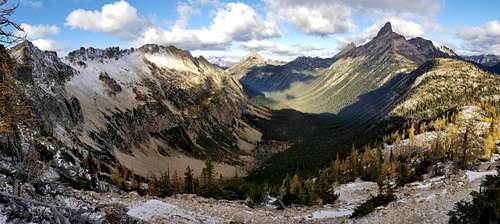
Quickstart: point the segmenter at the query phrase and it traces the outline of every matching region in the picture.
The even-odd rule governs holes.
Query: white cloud
[[[176,23],[175,25],[179,27],[185,27],[188,23],[191,16],[196,13],[197,14],[200,12],[192,7],[194,6],[192,6],[187,4],[181,3],[177,5],[177,13],[179,14],[179,18]]]
[[[247,41],[253,39],[259,39],[279,36],[280,34],[277,28],[277,24],[266,21],[251,7],[243,3],[228,3],[225,7],[221,8],[216,11],[215,16],[209,27],[204,27],[200,29],[186,29],[178,25],[179,21],[172,28],[168,30],[155,26],[150,27],[139,37],[134,41],[135,45],[140,45],[148,43],[155,43],[169,45],[175,45],[189,50],[196,49],[205,49],[209,48],[220,49],[226,47],[234,41]]]
[[[252,40],[247,42],[239,43],[239,47],[247,52],[254,49],[266,56],[270,58],[278,60],[287,61],[291,60],[299,56],[324,57],[330,57],[334,55],[334,50],[310,45],[303,45],[299,44],[289,45],[266,40]]]
[[[432,29],[437,30],[441,28],[434,20],[435,15],[441,8],[442,1],[432,0],[264,0],[269,14],[274,19],[292,24],[304,33],[320,35],[325,35],[349,32],[353,32],[356,26],[353,21],[353,16],[367,16],[375,20],[379,20],[379,18],[395,17],[407,20],[416,20],[421,21],[427,26]]]
[[[314,1],[279,0],[264,0],[268,9],[268,13],[270,17],[278,21],[286,21],[296,26],[300,31],[312,34],[323,35],[353,31],[355,26],[351,18],[351,9],[345,5],[337,3],[333,1],[316,1],[319,4],[312,4]]]
[[[215,11],[214,18],[209,26],[198,29],[190,29],[186,28],[188,22],[191,16],[197,12],[193,4],[208,4],[219,5],[219,1],[209,0],[200,0],[191,2],[192,4],[186,4],[182,3],[177,5],[177,9],[179,17],[175,24],[168,29],[147,22],[140,16],[135,8],[124,0],[104,5],[100,11],[91,11],[80,9],[71,12],[66,19],[66,24],[70,27],[116,35],[125,40],[130,41],[133,45],[138,46],[145,44],[152,43],[167,45],[173,45],[190,50],[211,48],[216,49],[221,49],[226,47],[234,41],[245,41],[253,39],[259,39],[279,36],[280,32],[278,31],[277,24],[265,20],[251,7],[243,3],[229,3],[220,8]]]
[[[66,25],[75,28],[79,28],[85,30],[107,33],[111,34],[115,34],[125,39],[133,38],[137,33],[141,31],[146,22],[138,15],[137,10],[125,1],[121,0],[113,3],[104,5],[100,11],[95,10],[91,11],[87,10],[79,9],[73,11],[66,17]]]
[[[377,35],[378,31],[383,27],[386,22],[391,22],[392,27],[393,31],[406,37],[407,38],[420,37],[424,36],[425,33],[422,26],[412,21],[402,19],[398,18],[384,18],[386,19],[381,19],[370,26],[364,29],[361,33],[357,34],[347,37],[337,37],[337,40],[340,46],[344,46],[352,42],[356,43],[357,45],[366,43],[367,42]]]
[[[24,35],[24,34],[29,38],[39,38],[50,35],[54,35],[59,33],[59,27],[53,25],[39,24],[35,25],[23,23],[21,26],[23,28],[24,32],[20,31],[19,35]]]
[[[59,55],[63,55],[67,53],[68,48],[65,44],[49,39],[45,39],[41,38],[32,41],[33,44],[40,49],[46,51],[56,51]]]
[[[500,55],[500,21],[496,20],[488,22],[481,27],[463,27],[456,30],[454,34],[463,41],[460,47],[461,47],[460,51],[466,54],[476,54],[491,53],[495,54]]]

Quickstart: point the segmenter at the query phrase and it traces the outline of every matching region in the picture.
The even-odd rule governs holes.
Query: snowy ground
[[[86,192],[70,189],[66,189],[64,196],[58,195],[53,198],[55,203],[61,206],[77,209],[85,209],[105,205],[102,209],[88,216],[95,220],[99,220],[107,215],[111,208],[118,217],[128,216],[149,223],[211,224],[220,223],[267,223],[286,224],[303,223],[307,224],[328,223],[447,223],[448,219],[447,213],[453,208],[456,202],[465,199],[470,199],[470,192],[478,190],[481,182],[486,175],[496,174],[494,168],[499,164],[500,156],[494,155],[491,161],[481,163],[476,170],[453,173],[449,163],[446,175],[434,177],[425,176],[424,181],[410,184],[396,190],[397,200],[384,207],[378,208],[373,212],[364,217],[356,219],[349,219],[356,206],[367,200],[370,196],[378,193],[377,183],[358,181],[334,187],[340,198],[333,205],[306,207],[294,207],[281,210],[271,207],[261,207],[252,209],[240,202],[224,201],[199,197],[195,195],[176,195],[171,197],[159,198],[146,196],[142,197],[134,192],[126,194]],[[5,217],[0,214],[0,223],[5,223]],[[124,213],[119,213],[120,208],[125,208]],[[5,207],[0,207],[0,211]]]
[[[156,222],[166,221],[174,219],[183,219],[190,223],[202,223],[211,224],[222,223],[223,221],[222,219],[209,216],[201,212],[195,212],[179,207],[175,205],[163,202],[159,200],[148,200],[150,201],[129,207],[127,214],[133,217],[138,218],[145,221]]]
[[[486,175],[493,175],[497,173],[493,169],[498,162],[499,157],[495,155],[495,160],[483,163],[474,171],[462,171],[458,173],[448,173],[443,176],[425,178],[424,181],[409,184],[402,188],[397,189],[395,193],[398,199],[387,206],[379,208],[367,216],[357,219],[348,219],[355,207],[367,200],[371,195],[375,195],[379,192],[376,183],[359,181],[336,186],[336,191],[340,196],[336,203],[332,205],[309,207],[294,207],[279,211],[273,208],[261,208],[251,209],[241,203],[202,198],[194,195],[178,195],[162,199],[146,197],[141,197],[133,193],[126,196],[110,195],[102,197],[107,198],[105,203],[116,202],[124,204],[129,208],[127,215],[152,223],[282,223],[286,224],[303,223],[380,223],[388,224],[393,223],[447,223],[448,219],[447,213],[451,210],[456,202],[465,199],[470,199],[470,192],[478,190],[481,182]]]

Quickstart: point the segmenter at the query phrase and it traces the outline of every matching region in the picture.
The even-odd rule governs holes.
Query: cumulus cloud
[[[308,56],[315,57],[313,56],[322,57],[329,57],[333,56],[333,50],[309,45],[299,45],[301,44],[288,45],[266,40],[253,40],[243,43],[239,43],[239,47],[247,51],[255,50],[268,56],[281,60],[289,60],[293,59],[298,56]]]
[[[154,43],[168,45],[173,45],[190,50],[211,48],[220,49],[229,45],[234,41],[245,41],[253,39],[258,39],[280,36],[277,25],[278,24],[267,21],[263,18],[251,7],[243,3],[229,3],[216,10],[212,21],[208,27],[203,27],[199,29],[190,29],[186,28],[189,18],[197,11],[190,4],[177,4],[177,11],[180,17],[171,28],[167,29],[147,22],[140,16],[135,8],[124,0],[104,5],[100,11],[91,11],[80,9],[74,11],[70,13],[66,20],[66,25],[71,27],[117,35],[121,38],[131,42],[137,46],[150,43]],[[220,4],[218,1],[200,0],[199,4]]]
[[[176,26],[180,27],[184,27],[188,24],[190,17],[194,14],[198,14],[199,12],[198,10],[194,9],[191,5],[183,3],[181,3],[177,5],[177,13],[179,14],[179,18],[176,23]]]
[[[439,11],[441,7],[441,1],[429,0],[264,0],[269,14],[273,18],[279,21],[287,22],[293,25],[303,32],[310,34],[325,35],[349,32],[354,31],[356,27],[353,21],[353,15],[359,15],[368,16],[376,20],[380,18],[395,17],[410,19],[417,19],[432,28],[437,30],[439,27],[433,20],[435,13]]]
[[[54,35],[59,33],[59,27],[58,27],[54,25],[38,24],[34,25],[30,24],[22,23],[21,26],[25,32],[21,31],[20,30],[19,35],[24,35],[24,34],[29,38],[39,38],[50,35]]]
[[[360,33],[356,34],[346,37],[337,37],[337,42],[340,48],[350,43],[354,43],[358,45],[363,44],[367,42],[377,35],[378,31],[384,26],[386,22],[391,22],[392,27],[393,31],[402,35],[407,38],[420,37],[424,36],[425,32],[421,25],[415,22],[398,18],[384,18],[386,19],[381,19],[376,22],[372,25],[366,28]]]
[[[229,3],[215,12],[215,16],[209,27],[204,27],[200,29],[186,29],[176,23],[172,28],[167,30],[156,26],[149,27],[143,34],[134,41],[135,45],[140,45],[148,43],[170,44],[189,49],[205,49],[209,48],[220,49],[226,47],[234,41],[247,41],[253,39],[259,39],[279,36],[280,32],[278,31],[277,24],[266,21],[251,7],[243,3]]]
[[[484,26],[478,27],[465,27],[459,28],[455,30],[454,34],[463,41],[460,47],[462,52],[468,54],[474,54],[487,53],[500,54],[500,21],[496,20],[487,22]]]
[[[270,17],[278,21],[284,21],[295,25],[300,31],[312,34],[323,35],[353,31],[355,26],[351,18],[351,9],[345,5],[337,3],[334,1],[309,1],[287,0],[264,0],[268,9],[268,13]]]
[[[100,11],[94,10],[88,10],[78,9],[71,12],[66,19],[66,25],[73,28],[79,28],[85,30],[119,35],[121,37],[127,39],[133,38],[136,34],[142,30],[146,23],[138,14],[136,8],[135,8],[125,1],[121,0],[113,3],[104,5]]]
[[[40,49],[46,51],[54,51],[61,55],[66,54],[68,50],[68,46],[65,45],[65,44],[49,39],[45,39],[41,38],[32,41],[33,44]]]

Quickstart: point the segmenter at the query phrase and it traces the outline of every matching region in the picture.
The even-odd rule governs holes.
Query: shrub
[[[381,206],[385,206],[396,199],[395,195],[393,194],[391,190],[384,194],[379,194],[378,196],[374,197],[373,196],[368,200],[354,209],[354,211],[350,218],[356,218],[364,216],[370,213],[376,208]]]
[[[480,192],[475,191],[470,194],[474,197],[471,202],[461,201],[456,204],[454,210],[449,212],[450,217],[449,222],[453,224],[458,223],[500,223],[500,165],[497,169],[498,173],[496,176],[487,176],[486,180],[482,182]]]

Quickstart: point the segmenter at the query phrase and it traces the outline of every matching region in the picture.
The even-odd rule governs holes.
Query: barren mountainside
[[[103,153],[119,161],[128,168],[141,175],[159,174],[169,170],[183,172],[187,165],[200,172],[204,160],[211,158],[217,159],[217,170],[224,175],[234,175],[235,170],[244,175],[248,169],[247,165],[252,163],[255,147],[260,137],[260,133],[245,122],[242,115],[247,112],[246,99],[239,86],[232,77],[227,76],[223,71],[207,62],[204,58],[193,58],[189,52],[172,47],[164,47],[156,45],[147,45],[137,49],[121,50],[117,48],[99,49],[85,48],[72,52],[65,58],[61,60],[52,52],[45,52],[38,49],[29,42],[25,42],[12,49],[10,53],[18,65],[14,77],[19,88],[26,97],[39,118],[44,124],[44,130],[50,133],[67,145],[83,149],[91,153]]]

